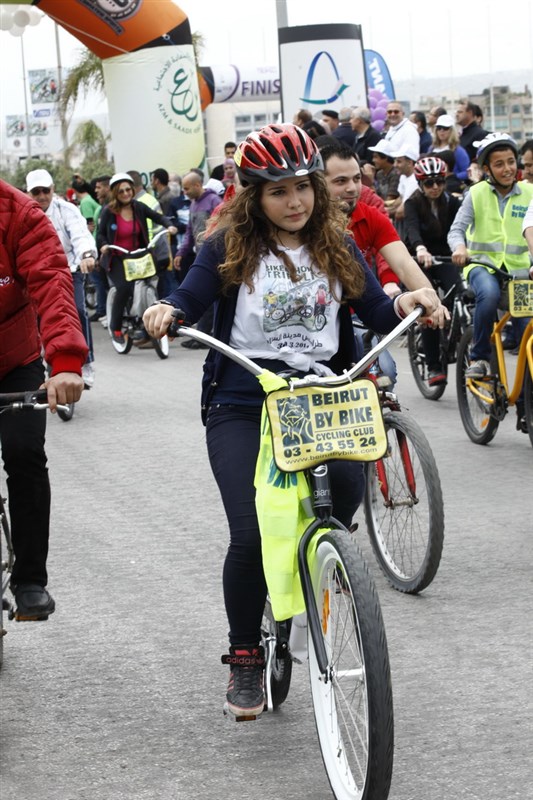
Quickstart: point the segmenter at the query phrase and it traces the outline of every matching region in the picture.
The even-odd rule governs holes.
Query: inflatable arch
[[[17,4],[37,7],[103,60],[104,76],[107,96],[115,166],[118,171],[134,169],[147,174],[159,165],[181,174],[204,163],[205,153],[200,96],[189,21],[185,13],[170,0],[86,0],[17,0]]]

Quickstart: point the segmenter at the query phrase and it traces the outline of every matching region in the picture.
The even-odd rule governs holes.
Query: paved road
[[[258,797],[291,800],[326,800],[331,797],[316,742],[304,668],[297,668],[291,695],[281,711],[255,723],[236,725],[225,721],[221,712],[227,671],[218,664],[226,645],[220,574],[226,543],[224,515],[206,460],[203,428],[199,420],[199,386],[203,354],[173,344],[168,361],[160,361],[152,351],[136,351],[125,357],[114,354],[105,331],[95,324],[97,363],[96,387],[82,399],[71,422],[49,419],[48,447],[53,488],[53,533],[50,560],[50,584],[58,609],[48,623],[8,624],[1,688],[1,800],[210,800]],[[532,450],[527,437],[514,431],[514,419],[508,416],[490,447],[473,446],[462,431],[452,387],[437,404],[425,401],[417,394],[406,363],[406,350],[397,349],[400,397],[423,426],[437,455],[445,496],[446,540],[442,565],[434,582],[419,598],[404,597],[388,587],[376,566],[363,532],[360,539],[376,577],[388,634],[395,697],[396,747],[391,800],[508,800],[530,796],[532,640],[531,593]]]

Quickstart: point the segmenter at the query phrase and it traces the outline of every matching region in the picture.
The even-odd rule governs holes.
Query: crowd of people
[[[170,235],[154,253],[160,301],[144,313],[145,330],[134,343],[143,349],[166,332],[173,308],[181,308],[189,321],[276,372],[285,369],[322,374],[343,372],[357,358],[359,345],[350,321],[353,313],[378,334],[389,331],[420,302],[426,308],[424,342],[431,385],[447,380],[439,359],[438,332],[449,316],[435,289],[453,287],[460,267],[476,295],[472,360],[467,375],[479,379],[490,373],[490,330],[501,293],[493,266],[512,271],[530,267],[533,248],[533,141],[519,148],[510,135],[485,131],[479,108],[466,99],[458,104],[454,116],[441,106],[407,115],[398,100],[389,102],[384,132],[373,129],[369,108],[325,109],[317,119],[301,108],[290,123],[268,125],[239,143],[226,142],[223,161],[208,175],[194,167],[182,176],[154,168],[147,186],[135,169],[89,180],[75,174],[65,197],[59,197],[48,170],[31,170],[26,177],[25,194],[0,181],[2,276],[9,286],[0,296],[0,392],[47,387],[52,410],[60,402],[74,402],[96,382],[91,322],[107,325],[115,342],[124,343],[122,312],[131,290],[117,246],[129,251],[146,246],[163,227]],[[227,707],[234,715],[260,714],[264,703],[260,625],[266,595],[254,487],[263,394],[257,380],[219,353],[209,349],[204,369],[202,408],[210,462],[227,515],[231,538],[223,578],[230,644]],[[50,495],[44,447],[44,416],[36,414],[33,426],[0,419],[2,453],[8,477],[9,500],[16,557],[12,586],[20,619],[46,619],[56,606],[46,588]],[[332,466],[334,516],[349,525],[363,494],[363,470],[355,461]],[[297,295],[313,298],[325,315],[326,325],[318,332],[306,319],[268,313]],[[89,317],[85,302],[85,281],[95,282],[96,310]],[[509,336],[516,346],[528,320],[521,319]],[[519,399],[517,427],[526,431],[523,402]],[[116,287],[114,306],[107,316],[108,286]],[[395,380],[394,363],[385,368]],[[182,346],[203,347],[189,339]],[[445,255],[450,263],[434,263]]]

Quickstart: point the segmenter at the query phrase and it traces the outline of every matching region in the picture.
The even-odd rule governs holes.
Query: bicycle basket
[[[135,257],[124,258],[123,262],[126,281],[133,281],[151,277],[156,274],[156,269],[154,259],[150,253],[145,253]]]
[[[533,280],[518,280],[509,281],[509,311],[513,317],[533,317]]]
[[[371,380],[363,379],[336,387],[312,386],[277,390],[268,394],[265,402],[272,435],[274,460],[279,470],[286,472],[295,472],[312,467],[329,460],[375,461],[383,457],[387,448],[387,438],[377,388]]]

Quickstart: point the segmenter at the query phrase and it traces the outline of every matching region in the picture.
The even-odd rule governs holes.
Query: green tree
[[[81,49],[79,60],[69,71],[67,76],[62,85],[59,100],[60,109],[65,115],[72,112],[76,103],[81,95],[85,96],[92,90],[105,94],[103,67],[103,60],[87,49]]]

